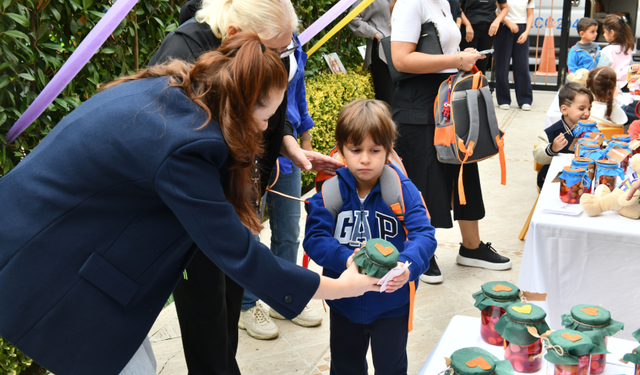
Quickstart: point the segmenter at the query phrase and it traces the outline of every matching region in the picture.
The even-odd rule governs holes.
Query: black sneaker
[[[457,263],[464,266],[483,268],[493,270],[506,270],[511,268],[512,264],[510,259],[497,253],[497,251],[492,247],[490,242],[486,243],[480,242],[480,246],[476,249],[467,249],[461,243],[460,246],[459,253],[457,257]]]
[[[426,283],[431,284],[437,284],[443,282],[443,277],[439,268],[436,262],[436,256],[434,255],[430,261],[428,270],[424,274],[420,276],[420,280]]]

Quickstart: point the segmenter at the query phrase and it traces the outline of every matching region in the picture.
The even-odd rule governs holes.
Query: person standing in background
[[[383,52],[380,43],[381,39],[391,35],[389,4],[389,0],[376,0],[366,8],[349,22],[349,27],[354,34],[359,37],[363,37],[367,39],[365,59],[364,58],[363,69],[370,67],[373,80],[376,99],[384,101],[391,107],[394,88],[386,62],[381,60],[380,56]],[[359,0],[352,5],[352,10],[363,1]]]
[[[186,268],[186,278],[181,279],[174,292],[175,301],[189,375],[210,374],[236,375],[240,373],[235,357],[238,343],[238,326],[244,290],[237,282],[223,273],[203,252],[198,251]],[[276,52],[287,71],[293,49],[288,47],[292,40],[292,35],[298,25],[298,18],[290,0],[190,0],[182,6],[179,19],[180,27],[167,35],[148,65],[160,64],[173,58],[194,62],[203,52],[217,49],[224,40],[240,31],[256,32],[266,47]],[[260,198],[264,193],[279,154],[287,156],[296,164],[306,170],[310,161],[316,171],[319,161],[333,163],[333,159],[318,153],[302,150],[293,135],[293,129],[286,116],[287,104],[287,92],[277,110],[269,116],[268,125],[262,136],[263,153],[253,161],[251,181],[261,189],[252,199],[257,211]],[[252,321],[254,331],[259,330],[271,320],[262,309],[254,308],[256,318]],[[324,164],[334,170],[342,164]],[[324,172],[332,174],[332,170],[324,168]]]
[[[450,11],[450,3],[446,0],[394,0],[391,15],[392,24],[391,51],[395,67],[401,72],[412,73],[416,75],[396,83],[392,116],[398,127],[399,136],[395,145],[397,153],[402,159],[408,176],[423,195],[434,228],[453,228],[451,210],[458,222],[462,238],[457,262],[462,265],[498,270],[511,269],[511,260],[498,254],[489,242],[485,243],[481,241],[478,221],[484,217],[485,212],[477,163],[468,163],[464,165],[444,164],[438,160],[434,144],[435,122],[434,103],[441,83],[459,70],[470,71],[477,62],[486,58],[471,49],[459,52],[460,32]],[[417,52],[416,47],[421,35],[421,25],[427,22],[436,23],[443,54],[430,54]],[[434,257],[429,262],[429,268],[419,279],[427,283],[443,283],[443,277]],[[460,205],[456,183],[460,168],[464,168],[463,183],[467,192],[467,205]]]
[[[299,245],[301,202],[268,191],[263,198],[266,202],[271,232],[270,248],[274,255],[296,265]],[[307,59],[307,54],[302,50],[298,36],[294,32],[294,38],[288,48],[296,48],[290,59],[289,79],[287,101],[287,115],[293,127],[293,137],[300,136],[302,150],[312,151],[310,129],[315,125],[307,110],[306,92],[304,80],[304,69]],[[269,184],[271,190],[297,198],[301,197],[301,170],[289,159],[281,155],[278,159],[279,167],[273,170]],[[238,324],[239,328],[245,329],[250,336],[256,339],[268,339],[277,337],[279,333],[278,327],[269,319],[256,333],[253,322],[256,318],[258,297],[249,291],[245,289],[242,304],[242,310]],[[323,319],[318,313],[306,306],[298,316],[292,319],[293,323],[305,327],[310,327],[320,325]],[[277,319],[286,319],[275,310],[270,307],[269,312],[270,317]]]
[[[506,0],[499,0],[495,2],[488,0],[462,0],[460,4],[462,11],[461,17],[463,26],[461,29],[462,40],[460,44],[460,49],[463,50],[470,47],[480,51],[492,48],[495,36],[501,23],[509,11],[509,7]],[[487,59],[478,61],[476,67],[484,74],[486,71]],[[496,8],[500,8],[500,12],[496,15]]]
[[[510,61],[512,63],[513,75],[518,106],[525,111],[531,110],[531,104],[533,99],[531,81],[529,73],[529,42],[528,37],[533,21],[534,0],[509,0],[508,13],[499,27],[495,38],[494,67],[492,72],[496,78],[496,97],[500,108],[506,110],[510,109],[511,98],[508,78]]]

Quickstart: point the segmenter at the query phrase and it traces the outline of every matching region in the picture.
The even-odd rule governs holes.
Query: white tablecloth
[[[631,333],[640,327],[640,220],[633,220],[623,217],[615,212],[607,212],[600,216],[590,217],[584,213],[574,216],[543,213],[542,208],[559,203],[559,183],[552,183],[553,179],[563,167],[570,164],[570,156],[562,155],[553,159],[528,230],[518,284],[522,290],[547,293],[547,303],[537,303],[547,311],[547,321],[553,330],[562,328],[560,315],[568,313],[575,304],[590,304],[599,305],[611,311],[612,317],[625,323],[625,330],[615,336],[632,340]]]
[[[429,356],[417,375],[437,375],[446,368],[445,357],[450,357],[452,353],[458,349],[475,346],[486,350],[500,359],[504,359],[504,350],[502,346],[489,345],[482,340],[480,336],[480,318],[464,316],[454,316],[447,327],[436,346]],[[628,353],[637,346],[637,342],[619,339],[611,338],[608,344],[608,350],[611,354],[607,354],[607,364],[602,375],[611,375],[618,374],[622,375],[633,374],[633,364],[624,364],[619,361],[624,354]],[[542,375],[546,374],[548,363],[543,359],[542,368],[534,375]]]

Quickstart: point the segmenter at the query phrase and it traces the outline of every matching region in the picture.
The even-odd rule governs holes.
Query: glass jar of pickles
[[[629,147],[633,155],[640,153],[640,138],[638,138],[629,142]]]
[[[597,187],[602,184],[607,185],[611,192],[615,189],[618,184],[617,179],[619,176],[622,181],[625,177],[623,170],[619,167],[617,162],[610,160],[596,160],[596,171],[595,182]]]
[[[541,308],[535,305],[528,303],[516,303],[506,309],[506,314],[502,316],[496,325],[496,331],[501,334],[504,340],[505,358],[510,361],[515,371],[526,373],[532,373],[537,371],[541,368],[542,362],[542,352],[543,346],[540,340],[540,335],[549,331],[549,327],[545,320],[546,316],[546,312]],[[531,330],[539,333],[537,337],[532,335]]]
[[[451,358],[445,358],[448,368],[439,374],[450,375],[513,375],[513,368],[508,360],[501,360],[484,349],[477,347],[470,347],[457,350],[451,354]]]
[[[611,141],[629,142],[631,141],[631,136],[628,134],[618,134],[616,135],[612,135],[611,137]]]
[[[591,331],[598,331],[602,335],[605,349],[608,342],[608,337],[615,334],[624,328],[624,323],[613,320],[609,311],[599,306],[593,305],[580,304],[575,306],[571,309],[570,314],[566,314],[562,315],[562,323],[565,328],[582,332]],[[600,374],[604,371],[606,363],[606,354],[595,354],[591,356],[590,369],[590,374],[595,375]]]
[[[577,125],[573,130],[573,132],[575,136],[575,138],[580,138],[584,137],[585,133],[594,132],[599,132],[599,130],[595,121],[587,120],[583,121],[579,121]]]
[[[631,156],[631,154],[628,143],[627,142],[619,141],[613,141],[613,140],[609,142],[607,149],[607,153],[614,147],[618,147],[630,153],[623,159],[623,160],[619,162],[619,166],[622,168],[624,173],[626,173],[628,165],[629,165],[629,160]]]
[[[584,191],[584,187],[588,185],[590,188],[591,184],[586,175],[586,170],[582,168],[577,168],[570,166],[565,166],[559,177],[560,181],[560,198],[563,202],[571,204],[580,204],[580,198]]]
[[[503,346],[503,337],[496,331],[495,326],[499,320],[505,313],[505,309],[515,303],[520,302],[519,294],[521,290],[513,284],[505,281],[495,281],[486,283],[481,286],[481,290],[472,295],[475,300],[474,306],[481,311],[481,324],[480,331],[482,339],[486,342],[492,345]]]
[[[605,152],[600,147],[597,143],[588,143],[579,145],[579,150],[578,157],[585,157],[589,158],[593,160],[599,160],[604,158]]]
[[[553,364],[554,370],[554,375],[590,375],[590,370],[591,356],[595,354],[607,354],[601,334],[595,331],[587,332],[583,332],[567,329],[562,329],[553,332],[544,339],[545,347],[547,351],[544,357],[549,363]]]
[[[584,193],[592,193],[592,185],[593,179],[595,175],[595,163],[592,159],[584,157],[576,157],[572,159],[571,166],[575,168],[581,168],[585,169],[587,173],[586,178],[590,184],[584,186]]]
[[[585,133],[583,138],[582,139],[590,140],[594,143],[596,143],[600,145],[601,148],[603,144],[605,139],[605,138],[603,133],[598,131],[599,132],[591,132]]]

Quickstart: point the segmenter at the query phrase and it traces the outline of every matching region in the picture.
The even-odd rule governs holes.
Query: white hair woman
[[[187,278],[180,281],[174,292],[187,364],[191,374],[240,374],[235,358],[238,339],[237,329],[243,301],[243,288],[223,273],[202,252],[197,252],[187,269]],[[182,7],[180,16],[181,26],[164,39],[161,46],[151,60],[151,65],[165,61],[171,57],[194,61],[201,53],[217,48],[222,41],[242,30],[255,32],[267,47],[279,55],[288,72],[289,58],[296,48],[290,46],[293,32],[297,26],[297,17],[290,0],[191,0]],[[293,135],[293,129],[286,116],[287,104],[286,92],[282,103],[268,119],[268,127],[263,136],[264,153],[257,158],[252,170],[254,181],[260,185],[258,197],[263,195],[278,156],[282,154],[292,160],[295,165],[303,170],[315,169],[330,173],[341,166],[332,159],[315,152],[302,150]],[[255,314],[263,314],[253,320],[258,323],[251,328],[255,332],[269,331],[269,324],[275,326],[260,309],[255,309]],[[222,305],[217,301],[226,301]],[[219,353],[215,357],[210,353]]]

